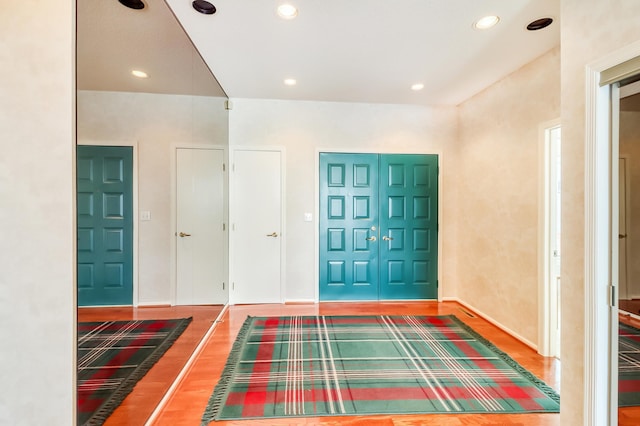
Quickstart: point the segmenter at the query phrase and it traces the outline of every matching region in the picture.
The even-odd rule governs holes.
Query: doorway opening
[[[541,126],[542,177],[540,222],[539,226],[540,232],[540,262],[539,266],[540,286],[540,334],[538,350],[541,355],[560,358],[560,319],[561,249],[560,244],[561,238],[561,129],[559,119]]]

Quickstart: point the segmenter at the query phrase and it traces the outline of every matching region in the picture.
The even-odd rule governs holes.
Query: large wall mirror
[[[78,336],[79,342],[78,425],[89,421],[92,416],[109,417],[107,424],[142,425],[147,421],[228,300],[228,239],[226,233],[228,181],[224,169],[228,151],[228,117],[225,93],[163,0],[77,1],[77,106]],[[139,348],[153,345],[139,342],[155,339],[163,357],[141,378],[111,375],[107,369],[124,357],[135,367],[148,362]],[[139,379],[135,388],[124,401],[117,397],[110,401],[110,392],[122,393],[123,382]],[[120,345],[120,356],[108,355],[108,344]],[[137,327],[148,327],[138,334],[126,335]],[[166,320],[192,318],[181,323]]]
[[[632,413],[640,407],[640,395],[638,391],[640,372],[640,302],[640,263],[637,259],[640,255],[640,180],[640,81],[620,86],[619,117],[617,128],[619,145],[618,172],[619,203],[618,214],[618,288],[620,313],[618,355],[618,378],[619,424],[635,424]]]

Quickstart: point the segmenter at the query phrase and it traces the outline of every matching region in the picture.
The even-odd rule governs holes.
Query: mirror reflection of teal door
[[[320,153],[320,300],[379,300],[402,299],[437,299],[438,156],[434,155]]]
[[[77,146],[77,261],[78,306],[115,305],[131,305],[133,301],[133,167],[133,152],[132,147]]]

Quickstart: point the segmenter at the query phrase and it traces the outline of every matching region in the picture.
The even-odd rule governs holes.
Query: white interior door
[[[619,158],[619,218],[618,231],[619,259],[618,263],[619,267],[618,276],[619,294],[619,298],[625,300],[631,299],[631,295],[628,287],[627,266],[627,206],[627,197],[626,158]]]
[[[224,152],[219,149],[205,149],[177,148],[176,153],[176,256],[176,271],[177,277],[176,304],[183,305],[221,304],[227,301],[225,285],[225,262],[224,197],[224,174],[223,170]]]
[[[232,303],[278,303],[282,302],[281,291],[282,210],[281,151],[272,151],[235,150],[234,155],[234,163],[232,173],[233,200],[232,213],[232,283],[230,299]]]

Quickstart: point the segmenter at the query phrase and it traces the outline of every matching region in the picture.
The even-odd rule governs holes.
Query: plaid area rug
[[[229,356],[225,369],[203,416],[203,426],[213,420],[281,417],[373,414],[492,413],[559,412],[559,395],[454,316],[306,316],[302,317],[249,317],[243,326]]]
[[[618,345],[619,349],[618,356],[618,369],[619,373],[618,382],[618,398],[620,407],[636,406],[640,406],[640,330],[627,324],[619,323],[619,338]]]
[[[191,318],[180,319],[95,322],[78,323],[78,381],[77,385],[78,411],[78,425],[101,425],[131,391],[137,383],[165,353],[191,322]]]

